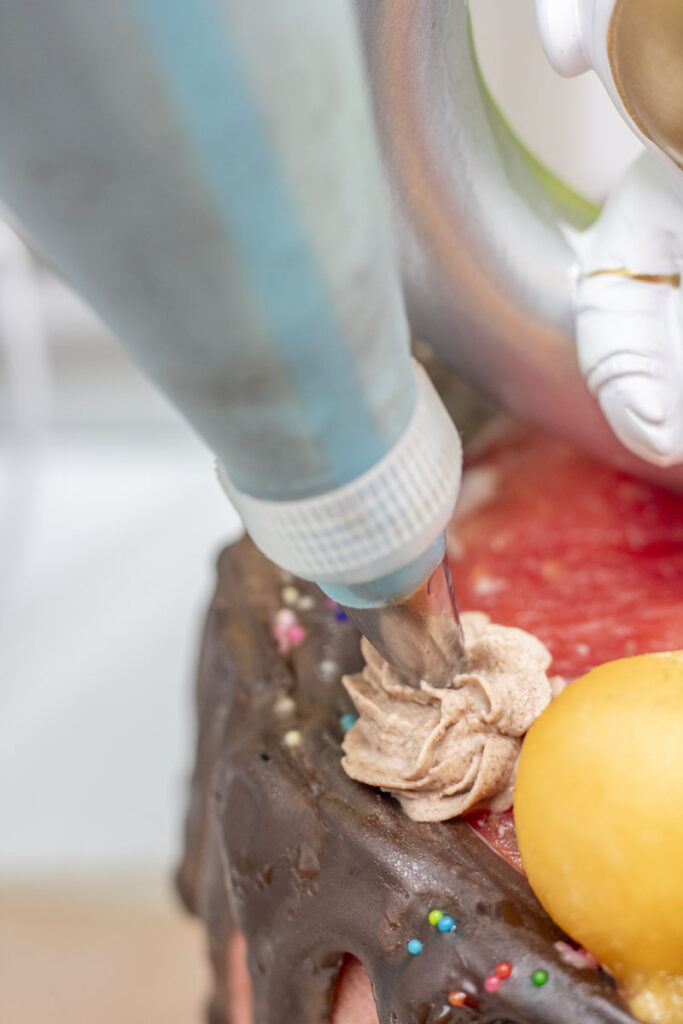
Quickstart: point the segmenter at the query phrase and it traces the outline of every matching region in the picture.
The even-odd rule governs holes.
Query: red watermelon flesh
[[[572,679],[603,662],[640,653],[683,648],[683,497],[633,478],[594,461],[561,442],[527,430],[516,429],[491,445],[466,469],[461,497],[462,512],[453,518],[449,539],[453,579],[460,610],[483,610],[497,623],[517,626],[538,635],[554,656],[550,672]]]
[[[550,672],[571,680],[603,662],[640,653],[683,648],[683,498],[594,461],[561,442],[524,428],[514,428],[493,442],[466,467],[459,506],[449,532],[449,549],[453,579],[460,609],[485,611],[494,622],[523,628],[541,638],[554,657]],[[470,817],[471,824],[508,860],[519,868],[511,817],[481,813]]]

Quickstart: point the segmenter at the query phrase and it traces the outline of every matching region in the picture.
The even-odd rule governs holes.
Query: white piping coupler
[[[416,389],[415,405],[407,427],[389,452],[371,469],[349,483],[330,492],[294,501],[269,501],[255,498],[236,490],[219,464],[218,477],[255,543],[272,561],[298,576],[321,583],[354,584],[369,582],[400,570],[426,552],[444,530],[454,508],[460,486],[462,453],[460,438],[451,419],[423,368],[414,362]]]

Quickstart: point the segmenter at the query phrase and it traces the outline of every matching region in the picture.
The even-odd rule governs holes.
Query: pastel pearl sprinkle
[[[323,659],[319,664],[319,674],[324,681],[331,682],[336,680],[340,670],[338,663],[332,659]]]
[[[347,713],[340,716],[339,722],[344,733],[348,732],[357,720],[357,716],[352,713]]]
[[[299,624],[294,611],[290,608],[282,608],[274,615],[273,632],[280,652],[286,654],[291,648],[299,645],[304,639],[306,635],[306,628]]]
[[[273,709],[276,714],[280,716],[286,716],[294,712],[296,704],[292,697],[288,696],[282,696],[276,700],[273,706]]]
[[[456,921],[449,915],[444,915],[441,916],[436,925],[438,931],[444,933],[453,932],[456,928]]]
[[[485,978],[484,983],[484,987],[486,991],[492,993],[497,992],[501,985],[501,979],[494,974],[489,976]]]
[[[303,737],[299,730],[294,729],[287,731],[284,735],[283,740],[286,746],[291,747],[298,747],[302,742]]]
[[[296,603],[300,596],[300,591],[295,586],[289,585],[284,587],[281,592],[282,600],[288,605],[292,605]]]
[[[423,949],[423,944],[418,938],[414,938],[408,941],[407,947],[408,951],[411,955],[416,955],[421,953]]]
[[[292,646],[297,646],[302,643],[306,636],[306,629],[301,625],[293,625],[288,632],[288,638]]]
[[[315,599],[310,595],[303,595],[296,601],[296,606],[299,610],[304,611],[309,611],[313,609],[315,605]]]
[[[435,908],[430,911],[428,917],[429,924],[433,926],[437,926],[440,920],[445,916],[443,911]]]
[[[274,629],[276,633],[279,632],[289,630],[297,624],[297,620],[295,612],[290,608],[284,608],[277,611],[274,620]]]
[[[598,969],[599,965],[597,958],[582,947],[576,948],[561,940],[554,942],[554,947],[563,963],[576,969],[587,969],[594,970]]]
[[[534,986],[539,987],[544,986],[548,982],[549,978],[548,974],[545,970],[541,969],[536,969],[531,976],[531,980]]]

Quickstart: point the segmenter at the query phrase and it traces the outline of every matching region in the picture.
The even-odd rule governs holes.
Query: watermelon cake
[[[496,813],[481,808],[454,820],[427,823],[410,820],[391,796],[349,778],[341,766],[343,741],[357,714],[340,680],[362,668],[358,634],[349,620],[311,584],[283,575],[245,539],[221,554],[218,583],[205,628],[197,686],[198,744],[180,885],[187,906],[205,922],[216,981],[208,1017],[213,1024],[423,1024],[625,1024],[636,1019],[613,974],[548,916],[525,877],[511,809]],[[451,569],[461,610],[485,612],[493,622],[522,629],[539,638],[552,654],[551,671],[569,684],[595,667],[619,658],[683,648],[683,498],[626,476],[549,437],[510,425],[489,430],[468,458],[459,507],[448,534]]]

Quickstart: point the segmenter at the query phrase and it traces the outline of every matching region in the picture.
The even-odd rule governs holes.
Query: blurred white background
[[[12,234],[0,237],[0,521],[3,535],[0,556],[0,883],[77,879],[158,878],[177,860],[193,735],[191,689],[202,617],[212,586],[214,559],[221,544],[236,536],[240,526],[214,480],[211,457],[170,407],[143,379],[87,310],[64,288],[31,261]],[[472,0],[476,33],[485,74],[499,103],[522,138],[556,171],[597,200],[640,148],[618,118],[593,75],[570,83],[557,78],[544,60],[535,32],[532,0]]]

